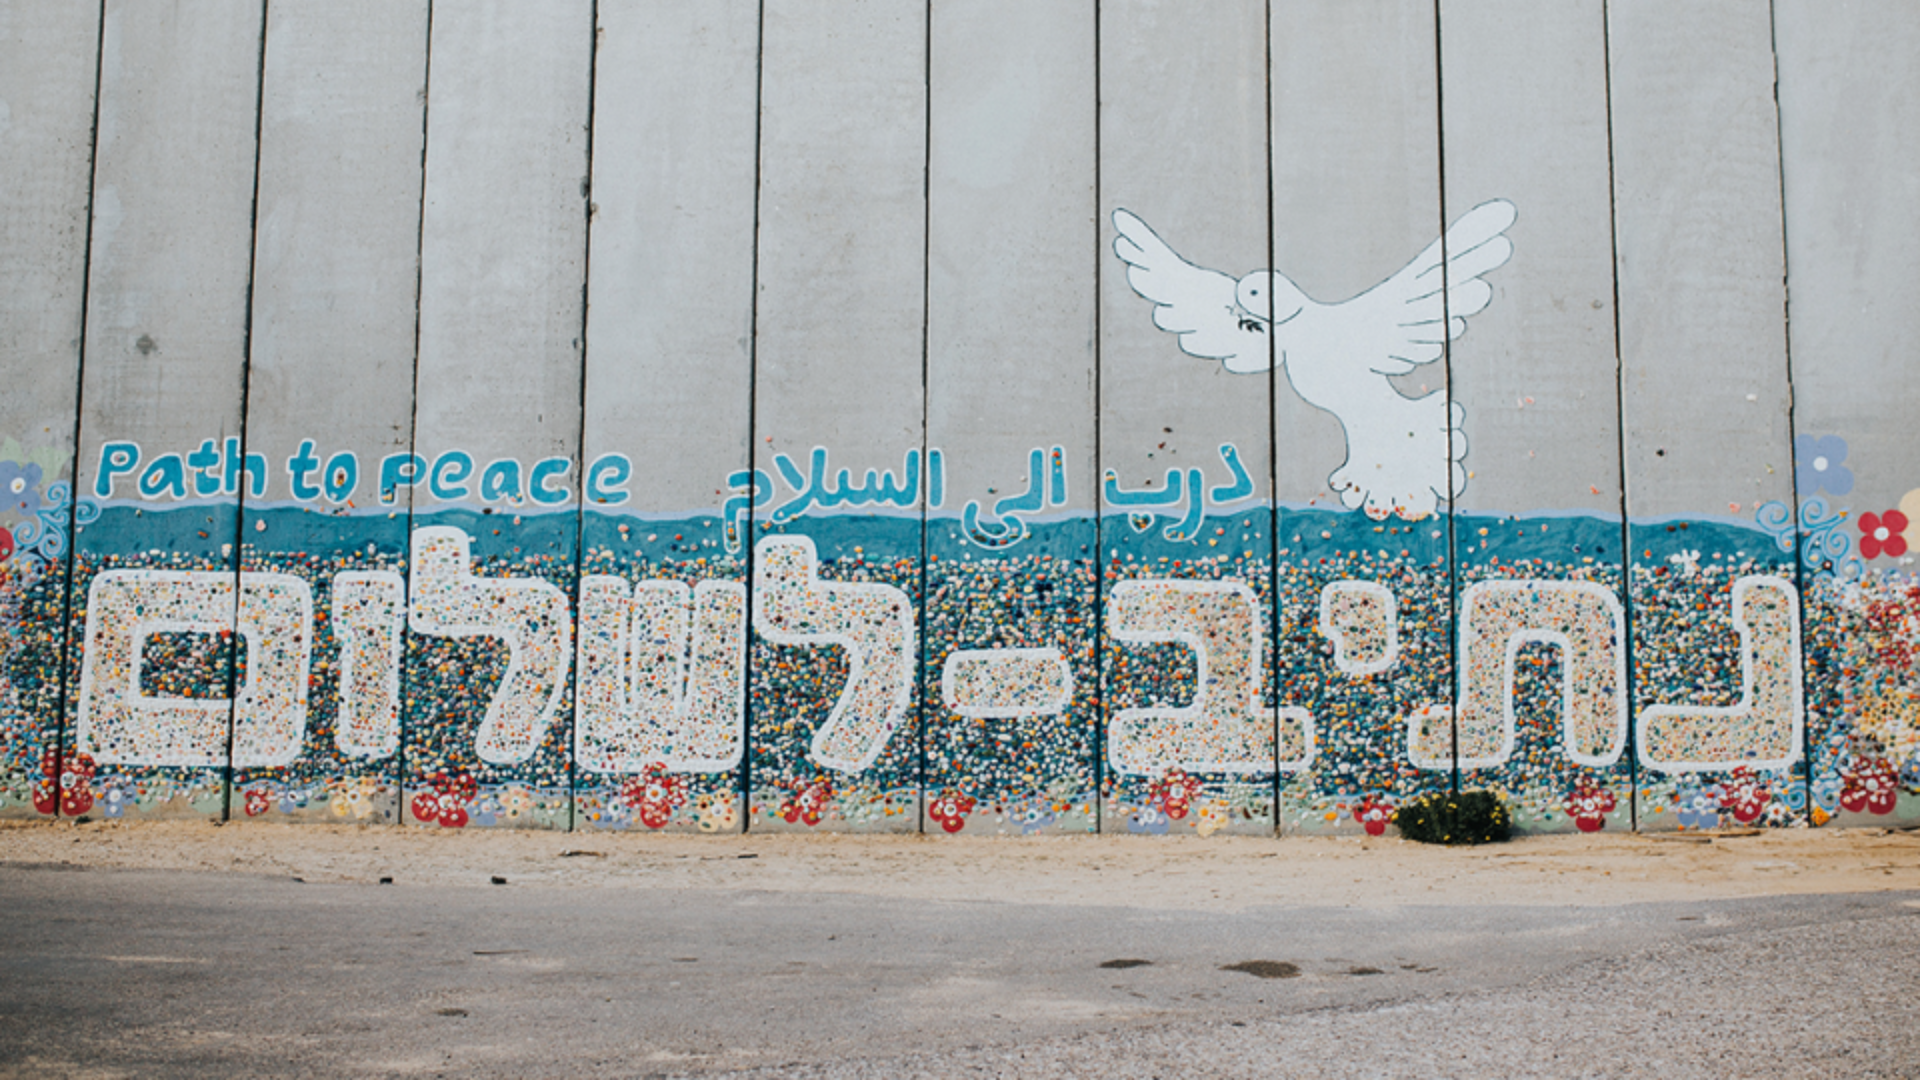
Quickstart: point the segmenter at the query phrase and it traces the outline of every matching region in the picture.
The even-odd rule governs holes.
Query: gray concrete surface
[[[1788,376],[1779,148],[1769,10],[1731,0],[1682,5],[1632,0],[1608,8],[1622,374],[1629,516],[1718,514],[1750,521],[1758,504],[1791,495]]]
[[[9,390],[0,401],[0,431],[33,448],[58,447],[62,457],[71,459],[84,284],[99,11],[78,5],[40,5],[27,0],[0,2],[0,253],[0,354],[8,358]]]
[[[727,476],[748,466],[752,368],[758,13],[754,3],[624,3],[599,4],[602,32],[595,80],[593,194],[583,458],[589,464],[607,452],[627,453],[634,463],[628,501],[609,510],[644,513],[720,512]]]
[[[1507,265],[1485,276],[1495,295],[1449,350],[1453,396],[1466,410],[1471,478],[1456,503],[1467,511],[1585,510],[1617,519],[1621,510],[1617,363],[1613,313],[1612,199],[1608,184],[1607,88],[1603,5],[1596,0],[1447,2],[1440,5],[1447,214],[1454,221],[1478,204],[1501,197],[1515,203],[1519,218],[1508,233],[1515,251]]]
[[[102,44],[80,446],[77,491],[90,494],[102,441],[139,441],[145,463],[164,453],[190,454],[205,440],[239,436],[247,341],[247,299],[251,259],[262,8],[232,1],[177,9],[121,1],[107,4]],[[132,497],[138,472],[122,475],[114,487],[119,498]]]
[[[592,8],[582,0],[533,7],[492,1],[436,11],[431,27],[428,121],[422,228],[416,450],[428,459],[453,448],[470,452],[476,465],[467,486],[475,496],[487,461],[517,456],[524,472],[540,459],[558,455],[576,460],[565,481],[546,485],[577,498],[584,288],[586,282],[589,117],[591,108]],[[415,506],[421,510],[438,503],[422,485]]]
[[[301,881],[214,873],[107,871],[15,864],[1,866],[0,1076],[648,1076],[733,1074],[784,1076],[1911,1076],[1920,1066],[1920,1002],[1909,966],[1920,944],[1920,898],[1899,893],[1597,907],[1537,907],[1257,908],[1237,914],[1021,903],[1019,896],[915,903],[869,896],[505,886],[439,887]]]
[[[1265,104],[1253,90],[1266,82],[1266,9],[1261,3],[1235,2],[1197,7],[1158,0],[1103,5],[1101,16],[1100,406],[1102,471],[1112,469],[1125,489],[1164,485],[1169,467],[1202,467],[1210,484],[1231,482],[1217,450],[1222,442],[1233,442],[1261,500],[1272,496],[1270,372],[1234,374],[1217,361],[1185,355],[1174,336],[1154,328],[1154,305],[1128,285],[1127,265],[1114,255],[1113,210],[1124,208],[1141,218],[1187,261],[1236,277],[1273,265],[1268,248],[1270,222]]]
[[[1920,73],[1904,62],[1920,41],[1902,3],[1856,2],[1843,3],[1780,2],[1775,11],[1782,137],[1795,431],[1804,436],[1843,435],[1856,485],[1844,496],[1802,489],[1801,503],[1819,495],[1833,511],[1845,506],[1878,514],[1899,505],[1920,474],[1920,448],[1910,436],[1911,393],[1887,393],[1887,387],[1912,387],[1914,334],[1920,330],[1920,310],[1901,283],[1920,278],[1920,252],[1908,239],[1920,232],[1920,155],[1907,136],[1920,121]]]
[[[1439,237],[1441,230],[1439,139],[1434,8],[1407,0],[1358,6],[1333,0],[1304,0],[1271,6],[1269,72],[1273,209],[1273,265],[1311,297],[1328,302],[1350,298],[1381,282]],[[1277,380],[1274,404],[1277,499],[1294,503],[1317,498],[1320,507],[1341,505],[1327,489],[1327,477],[1342,462],[1343,438],[1339,421],[1300,400],[1283,379]],[[1429,367],[1404,390],[1418,395],[1421,383],[1438,390],[1444,374]]]
[[[1065,450],[1068,501],[1042,511],[1091,513],[1095,505],[1095,262],[1104,273],[1114,269],[1096,234],[1095,42],[1092,9],[1086,5],[998,0],[972,0],[932,8],[927,279],[927,441],[944,453],[945,495],[942,511],[949,517],[976,499],[988,524],[994,503],[1027,490],[1030,449],[1060,446]]]
[[[869,469],[900,470],[904,451],[922,445],[926,206],[927,13],[924,8],[865,0],[777,0],[764,6],[761,55],[760,134],[756,466],[773,473],[772,454],[786,452],[803,468],[816,445],[830,450],[828,477],[847,467],[856,481]]]
[[[260,204],[256,221],[247,447],[269,461],[268,500],[293,498],[286,463],[308,439],[322,463],[343,450],[358,455],[358,482],[350,496],[360,508],[376,505],[382,458],[410,447],[424,127],[428,12],[426,2],[339,4],[309,1],[275,4],[269,11],[261,109]]]

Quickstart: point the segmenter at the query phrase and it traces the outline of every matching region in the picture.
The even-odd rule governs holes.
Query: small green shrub
[[[1472,790],[1457,793],[1437,792],[1418,797],[1402,805],[1395,814],[1394,821],[1405,838],[1421,842],[1460,845],[1505,841],[1511,836],[1512,824],[1511,813],[1499,795],[1487,790]]]

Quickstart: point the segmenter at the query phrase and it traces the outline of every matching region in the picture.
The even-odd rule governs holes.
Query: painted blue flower
[[[0,512],[34,518],[42,505],[39,488],[42,478],[42,468],[36,464],[24,464],[8,461],[0,461]]]
[[[123,816],[130,800],[127,793],[122,787],[112,786],[102,792],[98,804],[104,815],[108,818],[119,818]]]
[[[1804,785],[1793,782],[1790,777],[1782,775],[1771,785],[1777,799],[1776,805],[1782,805],[1786,811],[1797,813],[1805,809],[1807,801],[1807,791]]]
[[[1920,755],[1906,761],[1901,767],[1899,777],[1901,785],[1912,791],[1920,792]]]
[[[1720,821],[1718,812],[1717,787],[1704,790],[1698,789],[1680,792],[1677,797],[1677,817],[1681,827],[1702,829],[1717,827]]]
[[[1843,464],[1848,452],[1847,443],[1840,436],[1822,436],[1798,435],[1795,441],[1796,477],[1799,494],[1804,498],[1821,488],[1834,495],[1844,495],[1850,492],[1854,484],[1852,472]]]
[[[1039,802],[1020,806],[1014,809],[1009,817],[1021,827],[1023,834],[1033,834],[1051,826],[1057,818],[1046,802]]]
[[[490,797],[483,797],[476,800],[471,807],[471,824],[483,826],[491,826],[496,824],[499,805],[496,800]]]
[[[1129,817],[1127,827],[1129,832],[1139,834],[1164,835],[1168,829],[1171,820],[1167,815],[1150,806],[1141,808],[1138,812]]]
[[[1838,809],[1841,792],[1841,782],[1837,774],[1829,774],[1813,781],[1811,785],[1811,796],[1815,804],[1824,811],[1831,814]]]

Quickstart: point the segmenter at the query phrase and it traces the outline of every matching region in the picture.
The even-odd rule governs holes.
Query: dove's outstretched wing
[[[1363,309],[1380,336],[1372,341],[1364,357],[1372,370],[1382,375],[1401,375],[1442,357],[1444,342],[1465,333],[1465,318],[1486,308],[1494,292],[1481,276],[1505,264],[1514,248],[1504,233],[1517,219],[1514,204],[1500,199],[1479,205],[1455,222],[1446,233],[1385,282],[1349,303]]]
[[[1244,373],[1267,370],[1273,361],[1263,319],[1243,310],[1237,302],[1237,279],[1190,264],[1175,253],[1140,218],[1120,208],[1112,216],[1119,234],[1114,243],[1115,253],[1128,264],[1127,281],[1139,295],[1157,305],[1152,315],[1156,326],[1177,335],[1181,349],[1192,356],[1221,360],[1229,371]]]

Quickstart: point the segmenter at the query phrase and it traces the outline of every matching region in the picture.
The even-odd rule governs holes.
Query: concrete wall
[[[1920,30],[1907,4],[1559,0],[839,3],[235,3],[65,11],[0,1],[0,649],[0,813],[564,828],[1190,834],[1381,831],[1405,800],[1454,787],[1496,787],[1534,832],[1920,820],[1920,598],[1906,536],[1920,544],[1919,442],[1907,420],[1916,163],[1906,57]]]

